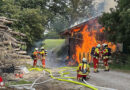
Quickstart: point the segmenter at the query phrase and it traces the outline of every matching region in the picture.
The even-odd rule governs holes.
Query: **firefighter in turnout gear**
[[[45,67],[45,57],[47,53],[47,51],[43,48],[45,47],[41,47],[41,49],[40,54],[43,67],[44,69]]]
[[[98,66],[100,55],[100,49],[101,45],[99,44],[98,44],[95,49],[93,57],[94,72],[96,72],[94,73],[99,72],[98,70]]]
[[[109,71],[109,67],[108,62],[111,51],[110,48],[109,49],[107,44],[103,44],[102,56],[105,68],[105,71]]]
[[[81,77],[83,81],[83,78],[85,80],[90,77],[88,77],[90,70],[90,68],[88,63],[87,62],[86,58],[83,58],[82,61],[83,62],[79,64],[77,71],[77,80],[80,80]]]
[[[37,63],[38,58],[39,60],[39,53],[38,48],[35,48],[34,52],[33,53],[34,60],[33,63],[33,67],[36,67]]]

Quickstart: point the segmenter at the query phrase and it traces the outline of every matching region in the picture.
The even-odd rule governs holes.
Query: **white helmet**
[[[103,48],[106,44],[104,44],[106,43],[102,44]]]
[[[35,48],[36,51],[38,51],[38,48]]]
[[[109,45],[104,43],[103,46],[104,47],[105,47]]]
[[[41,50],[45,49],[43,48],[45,47],[41,47]]]
[[[83,58],[82,61],[83,63],[87,63],[87,59],[85,58]]]
[[[100,48],[102,46],[99,44],[98,43],[97,48]]]

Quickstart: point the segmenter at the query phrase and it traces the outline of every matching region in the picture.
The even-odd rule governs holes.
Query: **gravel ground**
[[[90,78],[87,82],[87,83],[91,84],[95,86],[95,85],[99,87],[97,88],[100,90],[113,90],[111,89],[116,90],[130,90],[130,73],[127,73],[118,71],[114,71],[104,72],[101,68],[99,73],[93,73],[93,69],[91,69]],[[55,55],[53,53],[49,53],[48,57],[47,60],[48,58],[47,65],[49,66],[51,65],[53,69],[53,65],[54,67],[59,66],[64,66],[64,64],[58,63],[55,61],[56,59]],[[76,73],[74,72],[75,73],[71,73],[72,75],[70,76],[75,76],[76,78]],[[49,57],[50,56],[52,57]],[[102,88],[103,87],[105,88]]]
[[[91,79],[87,80],[87,84],[90,84],[96,87],[100,90],[130,90],[130,73],[127,73],[118,71],[114,71],[104,72],[101,68],[99,73],[93,73],[93,69],[92,68],[90,74],[90,78]],[[92,90],[88,88],[81,85],[78,85],[71,83],[55,80],[50,80],[52,81],[49,81],[43,84],[38,85],[34,85],[34,88],[37,90]],[[58,73],[56,72],[60,70],[56,68],[61,67],[66,65],[64,64],[63,64],[62,60],[58,61],[57,60],[56,55],[50,51],[49,50],[48,55],[46,62],[46,66],[49,68],[53,69],[53,73]],[[25,79],[28,80],[34,81],[38,76],[41,76],[42,72],[34,71],[36,72],[31,72],[30,74],[25,76]],[[47,72],[40,80],[37,81],[40,82],[45,81],[51,78],[49,76]],[[70,75],[65,75],[67,76],[71,76],[76,77],[76,70],[74,73],[74,71],[72,72],[72,70],[68,70],[65,72],[69,72],[70,71],[71,73]],[[7,90],[11,90],[10,87],[9,89],[5,89]],[[18,89],[11,89],[14,90],[20,90]],[[74,79],[75,81],[77,80],[75,79]],[[24,88],[23,90],[25,90]]]
[[[94,73],[92,72],[90,73],[91,77],[91,79],[87,82],[97,86],[105,87],[112,88],[118,90],[130,90],[130,74],[128,73],[118,72],[120,71],[116,72],[118,71],[113,71],[105,72],[101,69],[99,73]],[[106,90],[110,90],[112,89],[108,89]]]

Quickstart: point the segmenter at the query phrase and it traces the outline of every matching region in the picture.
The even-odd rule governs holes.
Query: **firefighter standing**
[[[86,58],[83,58],[82,61],[83,62],[79,64],[77,71],[77,78],[79,81],[82,76],[82,80],[85,79],[86,81],[86,77],[88,77],[90,70],[89,64],[87,62]]]
[[[45,47],[41,47],[41,49],[40,54],[43,67],[44,69],[45,67],[45,57],[47,53],[47,51],[43,48]]]
[[[33,53],[34,60],[33,65],[33,67],[36,67],[37,63],[37,61],[39,58],[39,53],[38,48],[35,48],[34,52]]]
[[[103,44],[103,47],[102,56],[105,68],[105,71],[109,71],[109,67],[108,62],[110,54],[111,53],[110,48],[109,49],[107,44]]]
[[[100,49],[101,45],[99,43],[95,49],[93,57],[94,70],[95,73],[100,71],[98,71],[98,66],[100,55]]]
[[[92,47],[91,52],[91,60],[93,60],[94,55],[95,47]]]

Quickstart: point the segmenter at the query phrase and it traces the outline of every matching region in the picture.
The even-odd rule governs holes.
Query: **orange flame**
[[[100,31],[102,34],[105,29],[104,27],[100,29]]]
[[[70,37],[74,39],[74,45],[72,45],[73,48],[71,50],[74,48],[74,51],[70,54],[73,54],[68,58],[67,56],[67,59],[71,59],[70,58],[73,60],[69,61],[68,65],[73,65],[77,63],[80,63],[83,57],[84,57],[89,61],[87,62],[91,62],[92,57],[91,56],[91,51],[92,47],[96,47],[97,44],[101,44],[102,45],[104,43],[108,44],[108,45],[112,50],[112,52],[115,52],[116,50],[116,45],[111,42],[106,41],[105,38],[105,34],[104,32],[105,28],[100,25],[99,26],[98,19],[96,18],[91,20],[90,20],[83,24],[77,26],[73,28],[72,27],[70,31],[68,31],[68,32],[70,36]],[[67,34],[66,32],[65,35]]]
[[[90,55],[92,47],[94,47],[99,43],[100,44],[104,43],[100,41],[97,41],[96,38],[96,34],[97,30],[93,30],[89,31],[88,29],[88,25],[86,24],[83,29],[80,33],[82,34],[83,38],[82,39],[83,41],[81,45],[76,45],[75,50],[76,48],[75,56],[76,54],[75,59],[76,57],[76,62],[80,63],[83,57],[87,58],[88,61],[91,62],[91,53]],[[110,42],[105,41],[103,42],[107,44],[108,44],[109,47],[112,48],[113,53],[116,49],[116,45],[115,45]],[[100,32],[103,33],[104,27],[100,29]],[[73,30],[76,31],[78,30]],[[84,53],[84,57],[83,55]]]
[[[81,58],[83,58],[83,55],[80,59],[79,53],[86,53],[90,54],[90,52],[91,48],[97,45],[97,43],[95,35],[95,31],[89,32],[87,28],[89,27],[86,25],[85,26],[82,32],[81,33],[83,36],[83,41],[82,46],[76,45],[76,60],[79,64],[81,62]],[[90,36],[91,33],[92,36]],[[89,58],[89,60],[90,60],[90,59]]]

